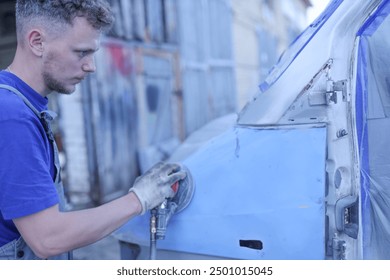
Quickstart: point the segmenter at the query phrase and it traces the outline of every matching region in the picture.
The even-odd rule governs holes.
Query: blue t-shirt
[[[55,171],[52,146],[39,119],[20,97],[8,90],[0,88],[0,246],[21,237],[12,220],[13,219],[36,213],[57,204],[59,200],[53,180]],[[48,99],[40,95],[15,75],[5,71],[0,71],[0,84],[4,84],[17,88],[31,102],[38,111],[47,110]]]

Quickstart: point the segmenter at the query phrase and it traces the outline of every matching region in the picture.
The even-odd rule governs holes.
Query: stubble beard
[[[49,91],[68,95],[74,92],[75,89],[71,89],[67,88],[65,84],[57,79],[52,73],[55,72],[59,72],[57,71],[52,71],[57,68],[59,67],[55,67],[55,63],[52,61],[55,61],[55,54],[51,53],[49,53],[44,64],[44,69],[42,75],[44,84]]]
[[[75,90],[76,89],[72,89],[66,88],[66,86],[52,75],[49,71],[44,71],[43,74],[43,79],[46,86],[49,90],[55,92],[68,95],[74,92]]]

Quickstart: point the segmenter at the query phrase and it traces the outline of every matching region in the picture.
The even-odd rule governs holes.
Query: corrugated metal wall
[[[269,72],[273,65],[277,62],[279,54],[278,51],[278,43],[277,39],[273,34],[266,30],[262,28],[258,28],[258,32],[257,30],[259,45],[262,47],[259,50],[259,56],[260,62],[259,60],[260,70],[260,81],[262,81],[268,76]]]
[[[179,18],[181,66],[183,81],[183,91],[185,132],[187,136],[214,118],[233,112],[236,108],[236,95],[233,58],[232,25],[232,14],[230,1],[220,0],[214,0],[210,1],[204,0],[195,1],[187,0],[178,1],[178,12]]]
[[[155,163],[159,161],[167,158],[180,143],[180,125],[181,111],[179,111],[181,101],[176,94],[176,84],[179,78],[176,68],[176,57],[175,52],[169,53],[170,52],[152,51],[143,51],[142,58],[143,74],[138,78],[139,108],[139,142],[138,150],[140,171],[145,171]]]

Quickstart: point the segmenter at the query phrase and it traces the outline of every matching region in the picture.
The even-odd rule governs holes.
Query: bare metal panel
[[[181,162],[191,171],[195,189],[194,195],[190,204],[182,212],[175,214],[169,222],[164,240],[158,240],[157,249],[196,255],[203,259],[212,257],[238,259],[294,259],[298,260],[325,259],[325,191],[326,127],[296,127],[288,128],[259,129],[251,127],[233,127],[207,143]],[[135,218],[128,222],[115,233],[115,237],[122,241],[145,246],[149,244],[149,214]]]

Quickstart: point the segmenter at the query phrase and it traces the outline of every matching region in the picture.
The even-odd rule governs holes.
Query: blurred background
[[[116,15],[115,27],[102,37],[102,45],[94,60],[98,70],[82,83],[70,97],[57,94],[49,95],[49,107],[59,114],[54,127],[56,140],[61,153],[62,174],[67,198],[73,209],[82,209],[100,205],[127,192],[137,176],[158,161],[168,159],[177,148],[193,133],[210,122],[230,116],[233,121],[236,114],[259,93],[259,85],[283,52],[318,15],[326,6],[330,0],[109,0]],[[15,0],[0,0],[0,69],[5,69],[12,61],[16,45],[14,8]],[[74,251],[74,259],[120,259],[119,244],[115,237],[109,236],[96,243]]]
[[[103,37],[101,50],[96,54],[97,71],[81,84],[72,96],[50,95],[50,107],[59,114],[55,127],[56,140],[61,151],[61,160],[67,198],[74,209],[96,206],[113,199],[127,192],[135,178],[156,162],[167,159],[188,136],[211,121],[230,114],[237,114],[258,92],[258,86],[282,53],[294,40],[318,15],[326,6],[329,1],[323,0],[109,0],[117,18],[114,28]],[[2,1],[0,3],[0,69],[6,68],[12,60],[16,45],[14,9],[15,1]]]

